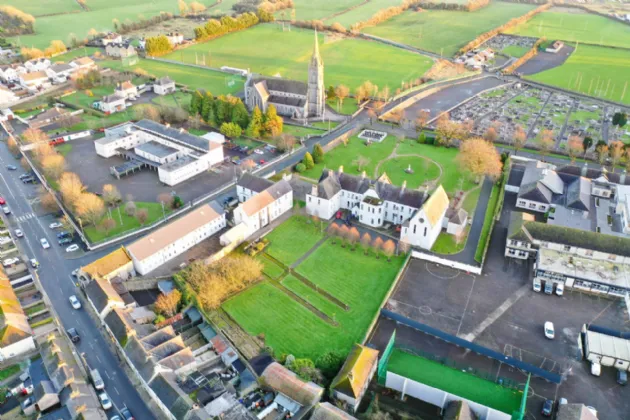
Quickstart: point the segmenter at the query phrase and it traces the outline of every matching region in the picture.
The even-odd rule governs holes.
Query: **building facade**
[[[441,184],[426,201],[422,206],[408,221],[403,224],[401,231],[401,241],[408,243],[413,246],[425,249],[431,249],[437,238],[441,232],[445,221],[445,215],[449,207],[449,200]]]
[[[339,372],[332,382],[331,387],[332,395],[334,399],[342,402],[352,412],[356,412],[372,378],[378,366],[378,350],[355,344],[344,364]]]
[[[293,206],[293,190],[287,180],[283,179],[263,190],[255,194],[237,206],[234,212],[234,221],[236,225],[243,224],[246,226],[246,237],[250,236],[258,230],[266,226],[270,223],[278,218],[283,214],[291,210]]]
[[[102,100],[95,103],[95,106],[99,108],[103,113],[110,114],[126,110],[126,98],[117,93],[109,95],[105,96]]]
[[[153,87],[154,93],[160,95],[164,95],[174,93],[176,90],[175,82],[167,76],[158,79],[154,82]]]

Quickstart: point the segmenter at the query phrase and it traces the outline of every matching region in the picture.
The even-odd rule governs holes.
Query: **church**
[[[250,110],[257,106],[264,112],[270,104],[274,105],[279,115],[296,119],[300,119],[312,117],[316,118],[324,116],[325,104],[324,65],[319,52],[317,33],[315,31],[315,41],[313,53],[309,64],[308,77],[308,83],[278,78],[260,77],[249,75],[245,88],[245,102]]]

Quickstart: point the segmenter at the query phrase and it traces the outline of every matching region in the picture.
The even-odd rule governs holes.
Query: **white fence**
[[[452,401],[466,401],[470,407],[475,413],[480,420],[510,420],[512,416],[491,408],[466,399],[439,389],[429,386],[388,371],[386,375],[386,387],[401,392],[403,397],[407,395],[417,399],[439,407],[443,409]]]
[[[419,251],[413,250],[412,253],[412,257],[418,259],[430,261],[435,263],[453,268],[464,271],[480,275],[483,268],[479,267],[470,265],[438,257],[434,255],[424,253]]]

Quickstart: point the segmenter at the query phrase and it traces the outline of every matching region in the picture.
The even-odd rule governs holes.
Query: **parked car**
[[[90,371],[90,378],[96,390],[104,390],[105,386],[104,381],[103,381],[99,371],[97,370],[99,369],[93,369],[91,370]]]
[[[79,269],[77,269],[79,268],[75,269],[71,272],[72,276],[77,277],[78,277],[78,273]]]
[[[598,363],[593,362],[591,365],[591,374],[594,376],[600,376],[601,374],[601,365]]]
[[[618,384],[624,386],[627,384],[628,380],[628,376],[626,371],[621,370],[617,370],[617,378],[616,380]]]
[[[553,409],[553,400],[549,399],[548,399],[544,401],[543,406],[541,412],[542,415],[546,417],[550,417],[552,415]]]
[[[124,420],[135,420],[135,419],[128,408],[125,406],[124,405],[122,409],[120,409],[120,413],[123,417]]]
[[[58,244],[61,246],[64,245],[69,244],[73,241],[72,240],[71,238],[63,238],[58,240]]]
[[[264,159],[260,159],[259,162],[260,165],[262,165],[266,163],[266,161]]]
[[[558,283],[556,286],[556,295],[559,296],[563,296],[564,288],[564,283]]]
[[[6,204],[6,200],[4,198],[0,196],[0,205],[4,205]]]
[[[40,241],[40,243],[44,249],[46,249],[50,248],[50,244],[48,242],[45,238],[41,238]]]
[[[72,342],[76,342],[75,343],[80,341],[80,337],[76,328],[71,328],[67,330],[67,333]]]
[[[554,339],[555,335],[555,332],[553,323],[549,321],[546,321],[544,325],[544,333],[546,338],[550,339]]]
[[[2,207],[3,212],[7,215],[11,213],[11,211],[9,207],[7,206],[3,206],[5,207]]]
[[[23,179],[28,177],[32,177],[32,173],[23,173],[25,174],[21,174],[19,177],[20,180],[24,180]]]
[[[55,229],[60,228],[63,226],[62,223],[58,222],[54,222],[49,225],[50,230],[51,229]]]
[[[553,282],[549,281],[546,281],[545,284],[544,293],[550,295],[553,293]]]
[[[22,182],[26,184],[29,183],[36,183],[36,179],[35,178],[31,176],[31,177],[24,178],[23,177]]]
[[[81,309],[81,304],[77,297],[74,295],[73,295],[69,297],[69,300],[71,304],[74,309]]]
[[[75,244],[73,244],[66,248],[66,252],[68,253],[75,252],[79,250],[79,245]]]
[[[259,149],[255,149],[254,152],[255,153],[260,155],[264,154],[264,151],[263,151]]]
[[[17,170],[18,168],[14,165],[7,165],[7,169],[11,171]]]
[[[5,267],[8,267],[19,262],[20,260],[19,258],[15,257],[13,258],[9,258],[2,261],[2,265]]]
[[[56,235],[58,239],[62,239],[71,236],[69,232],[65,231],[61,231],[63,232],[56,233],[58,234]]]
[[[108,410],[112,407],[112,403],[108,396],[106,392],[103,392],[99,394],[99,399],[102,406],[104,410]]]
[[[30,259],[30,263],[32,267],[33,268],[37,268],[39,267],[39,263],[35,258],[31,258],[33,259]]]
[[[22,238],[24,236],[23,232],[19,229],[16,229],[14,232],[17,238]]]

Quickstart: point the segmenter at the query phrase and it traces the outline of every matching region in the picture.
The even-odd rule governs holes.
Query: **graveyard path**
[[[561,127],[559,135],[556,138],[554,146],[555,149],[559,149],[566,130],[569,123],[569,119],[571,115],[577,108],[577,101],[574,100],[566,116],[562,127]]]
[[[553,96],[554,96],[555,92],[550,92],[546,100],[540,109],[540,110],[535,116],[534,120],[529,129],[527,133],[526,139],[529,140],[534,129],[535,129],[536,125],[547,105]]]

